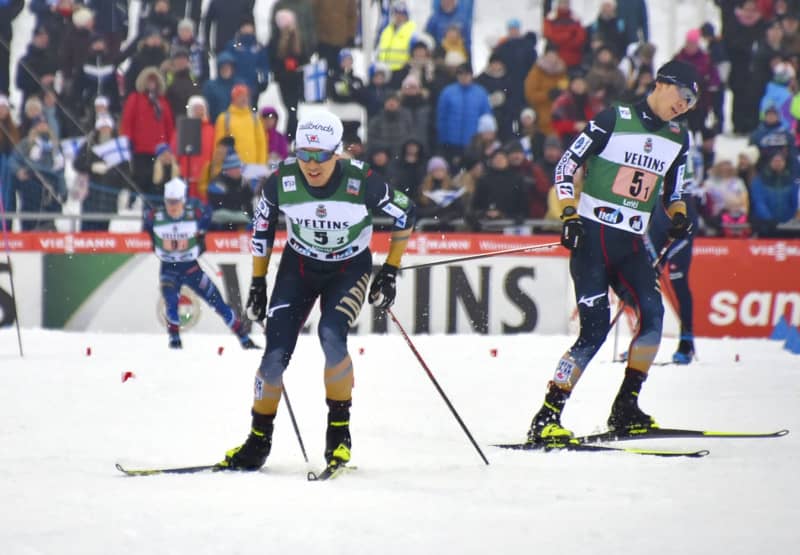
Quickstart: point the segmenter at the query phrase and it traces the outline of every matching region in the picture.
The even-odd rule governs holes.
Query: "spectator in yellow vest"
[[[409,19],[408,8],[404,0],[394,0],[391,9],[391,21],[380,34],[377,59],[381,62],[387,64],[392,71],[397,71],[404,67],[409,60],[411,46],[415,41],[416,24]]]
[[[231,103],[226,111],[218,116],[215,125],[215,136],[214,141],[216,145],[224,137],[233,137],[235,141],[235,150],[243,164],[252,164],[265,165],[267,161],[268,144],[263,126],[257,115],[252,109],[250,103],[250,93],[248,87],[243,84],[236,84],[231,91]]]

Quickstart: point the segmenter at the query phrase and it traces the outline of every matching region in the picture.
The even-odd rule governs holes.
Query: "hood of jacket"
[[[166,88],[166,84],[164,79],[157,67],[151,66],[143,68],[136,79],[136,83],[135,83],[137,92],[141,93],[145,92],[147,80],[153,75],[157,78],[159,86],[159,95],[164,95]]]

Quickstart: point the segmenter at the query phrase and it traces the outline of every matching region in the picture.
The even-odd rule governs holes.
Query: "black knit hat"
[[[687,88],[699,95],[699,88],[698,84],[699,78],[695,69],[692,65],[678,60],[672,60],[661,66],[656,76],[656,80],[665,83]]]

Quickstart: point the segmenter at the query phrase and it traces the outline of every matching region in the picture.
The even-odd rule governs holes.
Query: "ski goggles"
[[[688,109],[692,109],[696,106],[698,99],[698,94],[694,89],[679,82],[671,76],[658,75],[657,80],[676,86],[682,99],[687,103]]]
[[[335,155],[334,151],[321,150],[319,151],[313,151],[302,149],[298,149],[295,153],[298,159],[304,162],[314,161],[318,163],[323,163],[329,161]]]

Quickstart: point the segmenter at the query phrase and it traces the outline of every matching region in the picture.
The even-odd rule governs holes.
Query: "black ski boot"
[[[632,433],[642,432],[652,428],[658,427],[653,417],[643,412],[638,405],[638,396],[643,383],[647,379],[647,374],[631,368],[626,368],[625,377],[613,405],[607,423],[610,430]]]
[[[182,342],[179,333],[179,326],[171,324],[168,325],[169,341],[169,349],[182,349]]]
[[[561,445],[569,441],[573,436],[572,432],[561,425],[560,416],[570,393],[561,389],[551,381],[543,405],[533,418],[527,436],[527,442],[531,444]]]
[[[673,363],[681,365],[686,365],[691,363],[694,357],[695,352],[693,340],[693,336],[690,334],[682,334],[679,343],[677,351],[673,354],[672,359]]]
[[[276,415],[263,415],[252,411],[253,418],[251,431],[246,440],[243,444],[226,452],[225,460],[220,463],[221,467],[231,470],[245,470],[252,471],[260,469],[265,463],[271,449],[271,441],[273,430],[273,422]]]
[[[349,430],[349,422],[351,401],[337,401],[326,398],[326,402],[329,408],[328,419],[328,424],[326,434],[326,441],[325,458],[328,465],[334,465],[345,464],[350,461],[351,455],[351,438]]]

